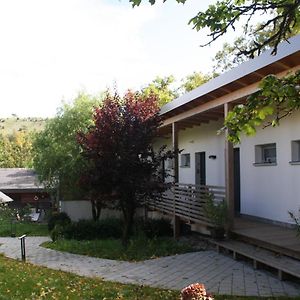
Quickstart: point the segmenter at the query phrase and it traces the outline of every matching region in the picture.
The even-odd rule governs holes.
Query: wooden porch
[[[163,194],[161,198],[152,201],[147,204],[150,209],[156,210],[173,217],[174,223],[174,228],[176,227],[175,220],[191,225],[195,224],[213,228],[214,224],[207,217],[204,211],[204,207],[207,193],[211,193],[216,201],[223,201],[226,197],[225,187],[208,185],[199,185],[174,183],[170,189]],[[234,217],[230,233],[231,237],[236,240],[275,252],[279,255],[285,255],[300,260],[300,238],[296,233],[296,229],[285,227],[264,222],[262,220],[248,217]]]
[[[232,232],[234,238],[269,250],[276,252],[276,253],[292,257],[300,260],[300,236],[297,236],[295,229],[290,228],[271,224],[258,220],[251,219],[246,217],[236,217],[234,220],[234,226],[231,232]]]

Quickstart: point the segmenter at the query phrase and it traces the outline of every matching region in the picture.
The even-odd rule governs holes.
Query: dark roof
[[[289,41],[280,44],[276,55],[271,54],[272,48],[259,56],[243,63],[237,67],[215,78],[195,89],[175,99],[161,108],[161,114],[164,118],[176,115],[177,111],[185,110],[185,107],[191,107],[196,106],[200,103],[207,102],[206,96],[210,94],[217,96],[232,92],[244,86],[260,81],[265,76],[269,74],[276,74],[293,67],[299,64],[300,58],[300,34],[289,39]]]
[[[37,175],[34,171],[30,169],[18,168],[0,168],[0,190],[15,190],[13,191],[20,190],[33,190],[44,189],[44,186],[40,183],[39,183]]]

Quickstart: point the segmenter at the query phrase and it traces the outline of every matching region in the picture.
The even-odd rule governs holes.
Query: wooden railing
[[[223,201],[225,198],[225,187],[220,186],[204,185],[199,185],[176,183],[170,189],[163,193],[159,199],[153,200],[148,203],[148,207],[152,209],[156,210],[179,217],[183,220],[189,223],[193,223],[204,224],[210,226],[214,226],[206,216],[203,209],[205,204],[207,194],[210,193],[213,195],[215,201]]]

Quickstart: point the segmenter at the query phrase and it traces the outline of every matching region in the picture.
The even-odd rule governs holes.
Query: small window
[[[272,143],[270,144],[256,145],[255,148],[255,164],[259,164],[257,165],[264,164],[262,165],[269,164],[276,164],[277,159],[276,158],[276,143]]]
[[[296,140],[291,142],[291,160],[292,164],[294,162],[300,162],[300,140]]]
[[[169,169],[173,169],[174,167],[174,159],[170,158],[167,158],[166,163],[166,167]]]
[[[181,165],[179,166],[184,167],[190,167],[190,154],[181,154]]]

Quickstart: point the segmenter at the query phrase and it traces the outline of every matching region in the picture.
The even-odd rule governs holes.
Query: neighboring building
[[[233,147],[227,140],[224,133],[218,135],[217,131],[221,128],[227,113],[234,105],[243,103],[247,97],[259,89],[258,85],[262,78],[269,74],[273,74],[280,77],[300,69],[300,35],[291,38],[290,43],[284,42],[278,48],[278,52],[275,56],[269,51],[212,80],[162,107],[161,112],[163,123],[161,130],[161,138],[156,141],[157,146],[164,144],[182,150],[176,162],[166,162],[164,166],[174,169],[175,178],[179,183],[221,186],[226,187],[226,195],[231,216],[240,214],[254,217],[263,220],[287,224],[292,222],[287,211],[299,212],[300,204],[300,111],[294,113],[290,116],[281,120],[280,126],[276,127],[259,128],[256,135],[252,137],[242,137],[242,143]]]
[[[49,195],[45,190],[45,187],[39,182],[36,174],[33,170],[21,168],[0,168],[0,191],[1,191],[13,199],[14,201],[9,204],[9,206],[14,207],[23,207],[28,204],[33,207],[37,209],[47,209],[51,207],[51,201]]]

